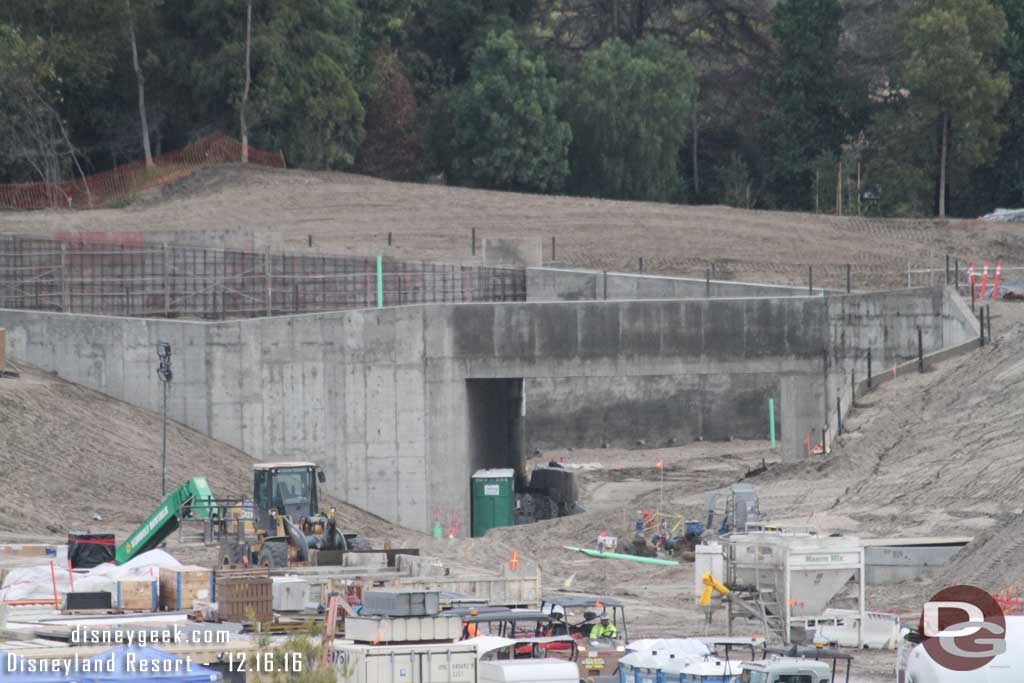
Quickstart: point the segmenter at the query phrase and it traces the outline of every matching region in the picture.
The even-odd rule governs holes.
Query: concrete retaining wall
[[[158,340],[172,343],[174,373],[169,412],[174,419],[262,459],[310,459],[323,465],[331,493],[392,521],[424,531],[433,518],[457,518],[469,529],[469,475],[503,457],[512,458],[532,447],[599,445],[602,441],[630,445],[641,439],[653,446],[695,438],[767,437],[767,397],[777,400],[777,422],[786,459],[805,458],[804,436],[828,422],[829,407],[849,374],[845,356],[825,367],[825,349],[844,354],[869,341],[898,356],[916,342],[916,324],[928,329],[928,344],[941,347],[971,333],[972,319],[963,320],[963,307],[940,289],[853,298],[795,297],[755,299],[610,301],[409,306],[210,323],[0,310],[11,357],[150,410],[160,409],[155,349]]]
[[[822,296],[826,290],[816,289],[810,291],[805,287],[795,287],[692,278],[669,277],[652,275],[552,268],[530,268],[527,272],[527,301],[635,300],[652,299],[718,298],[753,297],[791,297]]]

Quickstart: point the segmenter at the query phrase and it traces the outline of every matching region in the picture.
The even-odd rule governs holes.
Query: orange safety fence
[[[1020,590],[1018,586],[1012,586],[993,594],[993,597],[1002,610],[1004,615],[1019,614],[1024,614],[1024,599],[1021,598]]]
[[[56,183],[28,183],[0,185],[0,209],[94,208],[129,199],[140,192],[160,187],[189,176],[200,167],[241,161],[242,143],[221,133],[215,133],[200,139],[182,148],[154,158],[154,167],[147,169],[143,160],[131,162],[97,174]],[[283,152],[267,152],[250,147],[248,149],[248,163],[266,166],[285,168]]]

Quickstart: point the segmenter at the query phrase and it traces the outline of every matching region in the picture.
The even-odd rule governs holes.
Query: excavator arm
[[[214,495],[205,477],[194,477],[171,491],[140,526],[136,528],[116,550],[115,560],[116,564],[123,564],[138,555],[156,547],[178,528],[180,522],[179,515],[184,507],[184,514],[191,516],[192,512],[186,506],[204,501],[213,501]],[[209,505],[197,506],[195,516],[205,518],[217,515],[217,508]]]

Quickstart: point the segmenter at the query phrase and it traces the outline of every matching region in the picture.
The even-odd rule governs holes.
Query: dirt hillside
[[[144,519],[160,500],[161,415],[148,412],[37,370],[23,367],[18,379],[0,378],[0,471],[3,485],[0,497],[0,535],[25,539],[37,536],[66,535],[67,530],[86,529],[128,532]],[[173,487],[199,474],[207,477],[215,494],[222,497],[251,496],[252,457],[171,421],[168,430],[168,487]],[[372,534],[385,534],[391,527],[375,517],[348,506],[339,506],[339,515],[346,524]]]
[[[478,240],[485,236],[534,237],[543,241],[545,259],[550,260],[550,238],[556,237],[555,261],[588,268],[635,271],[642,256],[647,272],[701,275],[713,260],[720,276],[763,281],[806,283],[808,264],[813,265],[816,285],[845,287],[845,264],[853,264],[855,288],[905,285],[907,265],[941,268],[944,253],[980,262],[982,258],[1024,264],[1024,226],[976,221],[896,220],[743,210],[712,206],[690,206],[535,195],[385,181],[352,174],[271,169],[233,165],[204,170],[156,195],[119,210],[0,212],[0,232],[32,232],[58,230],[205,230],[246,229],[283,235],[287,249],[308,251],[309,236],[313,239],[313,249],[371,256],[380,253],[406,259],[470,261],[470,228],[477,228]],[[394,246],[387,247],[387,232],[393,232]]]

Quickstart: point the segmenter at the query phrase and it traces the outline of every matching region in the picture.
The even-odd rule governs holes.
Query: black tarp
[[[70,532],[68,536],[68,557],[72,567],[78,569],[85,569],[92,568],[101,564],[115,561],[115,538],[113,533]]]

